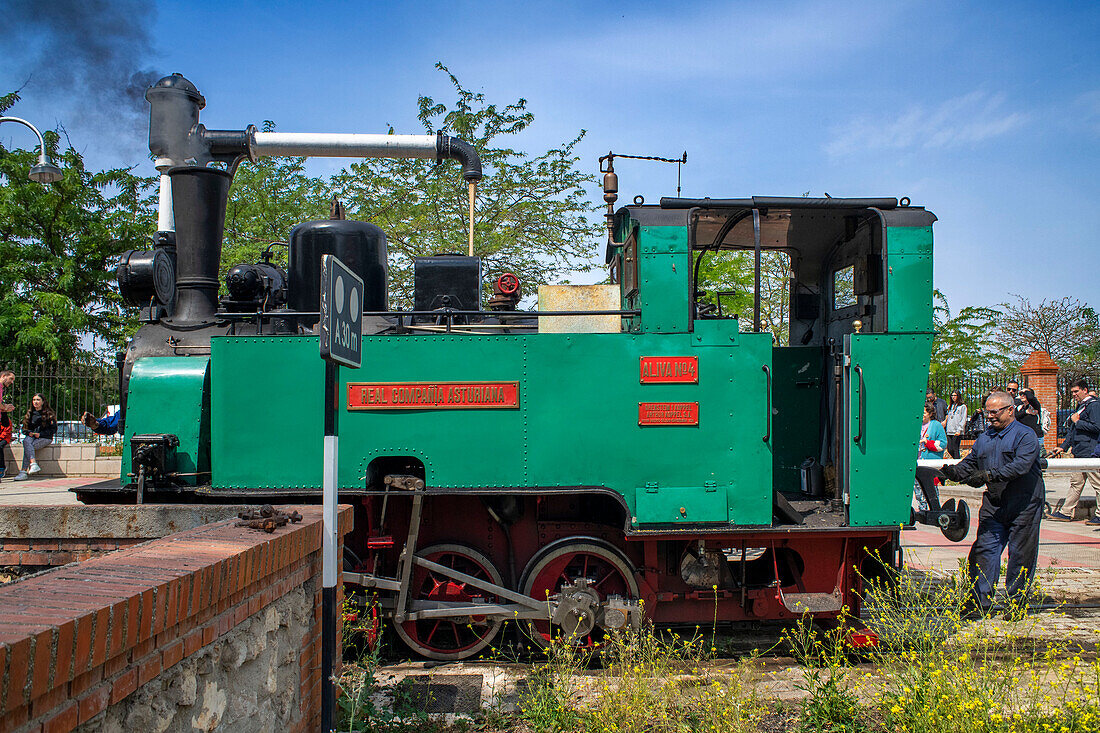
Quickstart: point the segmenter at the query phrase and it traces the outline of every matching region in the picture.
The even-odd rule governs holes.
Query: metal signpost
[[[337,483],[338,443],[337,433],[338,423],[337,397],[340,364],[359,369],[361,361],[362,311],[364,291],[364,282],[335,256],[323,255],[321,259],[320,318],[320,355],[325,361],[323,501],[322,686],[322,730],[327,733],[335,728],[335,690],[332,678],[334,653],[340,648],[336,641],[337,521],[338,487]]]

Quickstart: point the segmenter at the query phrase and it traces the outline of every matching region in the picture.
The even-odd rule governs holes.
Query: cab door
[[[840,467],[841,487],[851,526],[894,526],[908,524],[927,379],[932,335],[928,333],[868,334],[855,333],[844,336],[843,404]]]

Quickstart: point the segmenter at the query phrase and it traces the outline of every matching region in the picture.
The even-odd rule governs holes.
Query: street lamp
[[[47,159],[43,136],[35,126],[29,122],[20,118],[4,116],[0,118],[0,123],[7,122],[14,122],[19,123],[31,129],[37,135],[40,145],[38,164],[30,169],[28,176],[31,180],[45,184],[59,181],[63,176],[62,171]]]

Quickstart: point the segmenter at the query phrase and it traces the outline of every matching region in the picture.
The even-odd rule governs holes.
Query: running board
[[[781,593],[781,599],[785,608],[794,613],[827,613],[840,611],[843,606],[841,595],[838,589],[831,593],[813,593],[809,592],[799,593]]]

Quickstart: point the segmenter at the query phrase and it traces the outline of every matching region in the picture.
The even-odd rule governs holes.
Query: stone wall
[[[299,699],[303,696],[300,651],[312,625],[313,606],[312,599],[318,579],[312,578],[260,612],[249,617],[212,644],[161,673],[128,696],[76,728],[81,733],[109,733],[117,730],[151,733],[206,731],[221,729],[240,731],[277,731],[292,728],[299,720]]]
[[[36,457],[42,471],[35,477],[100,476],[107,478],[119,478],[121,469],[121,456],[113,456],[99,455],[103,447],[93,443],[73,443],[71,444],[52,444],[36,452]],[[16,441],[0,453],[5,463],[7,476],[13,476],[20,470],[23,454],[22,442]]]
[[[237,731],[311,731],[319,728],[321,643],[321,508],[299,507],[305,521],[277,529],[273,534],[235,526],[231,519],[182,531],[87,561],[43,572],[0,588],[0,731],[232,730]],[[340,535],[350,531],[351,508],[340,507]]]

